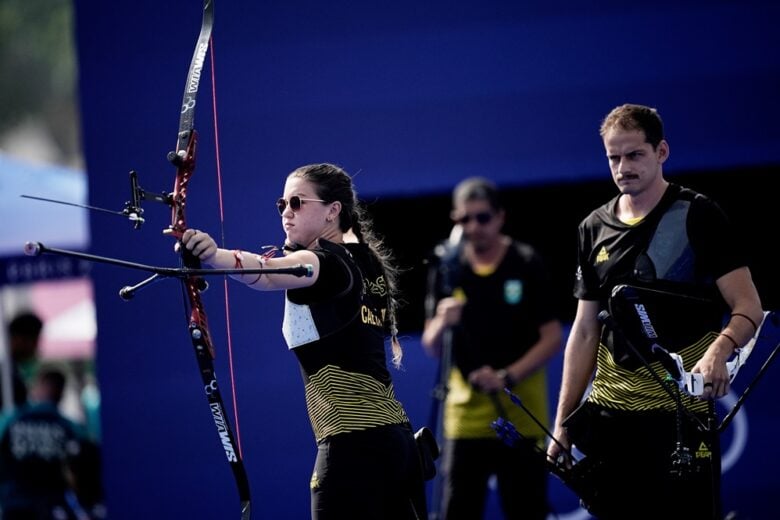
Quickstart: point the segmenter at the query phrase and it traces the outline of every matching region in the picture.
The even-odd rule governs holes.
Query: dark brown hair
[[[352,231],[360,241],[366,244],[376,256],[382,266],[388,290],[387,305],[387,322],[390,330],[393,355],[393,362],[396,367],[400,366],[402,350],[397,338],[397,314],[399,289],[398,284],[399,271],[395,265],[392,253],[384,244],[382,239],[374,232],[370,217],[359,202],[351,177],[340,167],[327,163],[303,165],[290,173],[288,177],[296,177],[312,183],[319,198],[327,202],[340,202],[342,207],[339,217],[339,229],[343,232]]]
[[[662,120],[656,109],[642,105],[630,104],[624,104],[613,109],[604,119],[600,128],[600,135],[603,137],[607,131],[614,127],[620,128],[624,130],[638,130],[644,132],[646,142],[652,145],[653,149],[657,148],[659,144],[664,138],[664,128]]]

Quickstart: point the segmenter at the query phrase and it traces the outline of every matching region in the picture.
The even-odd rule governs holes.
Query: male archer
[[[579,304],[565,350],[562,382],[554,430],[555,437],[567,448],[573,443],[598,465],[591,477],[596,496],[588,505],[601,519],[720,518],[720,459],[717,435],[713,428],[714,400],[729,392],[728,358],[754,335],[763,316],[760,299],[751,277],[740,233],[717,204],[705,196],[665,180],[662,170],[670,152],[659,113],[651,107],[627,104],[610,111],[600,129],[613,180],[620,193],[586,217],[579,226],[577,270],[574,291]],[[655,307],[653,333],[664,339],[664,347],[686,360],[685,370],[702,375],[704,391],[700,397],[681,396],[677,400],[654,374],[665,373],[659,360],[650,356],[645,365],[627,343],[636,325],[636,308],[628,309],[613,297],[613,289],[622,284],[685,296],[662,303],[647,299]],[[602,327],[598,315],[608,310],[617,327]],[[548,455],[555,461],[564,451],[555,441],[548,446]],[[592,390],[583,405],[578,408],[592,377]],[[716,302],[698,307],[685,302],[696,300]]]

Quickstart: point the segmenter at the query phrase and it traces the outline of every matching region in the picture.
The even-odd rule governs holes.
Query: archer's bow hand
[[[218,247],[214,239],[207,233],[194,229],[188,229],[182,234],[181,243],[190,253],[201,261],[207,264],[212,265],[218,251]]]
[[[714,343],[710,346],[703,356],[695,365],[692,370],[693,373],[701,373],[704,385],[700,399],[718,399],[728,394],[730,387],[729,380],[729,373],[726,363],[732,351],[731,346],[722,342],[718,346]]]

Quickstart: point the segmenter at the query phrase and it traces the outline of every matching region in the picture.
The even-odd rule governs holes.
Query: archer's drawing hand
[[[460,322],[463,306],[465,302],[458,298],[454,297],[448,297],[441,299],[437,305],[436,314],[442,321],[445,326],[452,327]]]
[[[216,255],[218,248],[216,243],[212,237],[206,233],[195,229],[187,229],[182,235],[181,244],[195,256],[205,263],[210,264]]]

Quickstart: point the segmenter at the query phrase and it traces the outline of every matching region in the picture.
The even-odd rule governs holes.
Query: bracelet
[[[731,341],[733,345],[733,349],[736,350],[740,348],[736,341],[735,341],[733,337],[728,334],[721,332],[719,335],[724,337]]]
[[[234,267],[234,268],[238,269],[239,268],[243,268],[243,264],[242,262],[243,258],[242,251],[237,249],[232,251],[233,256],[235,260]]]
[[[264,260],[263,256],[259,255],[256,255],[256,259],[261,269],[264,268]],[[261,271],[257,276],[252,282],[248,282],[247,285],[251,285],[250,286],[255,284],[260,280],[263,275]]]
[[[756,330],[757,332],[758,327],[756,323],[753,319],[746,315],[742,313],[732,313],[731,316],[732,317],[738,316],[743,318],[750,322],[750,323],[753,327],[753,333],[755,334]]]

